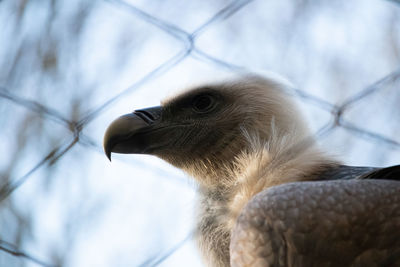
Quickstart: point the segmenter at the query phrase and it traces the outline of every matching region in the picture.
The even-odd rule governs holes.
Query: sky
[[[333,1],[256,0],[252,1],[187,1],[181,0],[159,1],[82,1],[25,2],[21,0],[0,2],[0,39],[4,45],[0,49],[0,113],[0,137],[4,141],[0,148],[0,166],[1,182],[23,182],[0,207],[0,235],[2,239],[19,245],[20,249],[46,262],[66,266],[188,266],[203,266],[192,235],[196,218],[197,185],[190,177],[157,158],[143,155],[114,155],[111,164],[102,152],[102,140],[105,129],[114,118],[140,108],[158,105],[162,99],[196,84],[234,75],[238,72],[276,73],[293,83],[295,90],[288,92],[294,95],[313,133],[333,124],[338,107],[344,107],[343,127],[334,127],[317,139],[321,146],[348,165],[383,166],[400,163],[399,111],[400,25],[400,5],[392,1],[367,0]],[[14,257],[0,250],[0,266],[40,266],[31,261]],[[46,163],[30,174],[31,170],[57,146],[67,150],[53,164]],[[69,122],[83,122],[79,142],[75,143],[74,126]]]

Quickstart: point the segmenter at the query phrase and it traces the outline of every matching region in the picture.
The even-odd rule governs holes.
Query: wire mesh
[[[96,142],[82,132],[86,125],[96,118],[117,100],[145,85],[151,81],[156,79],[162,74],[172,69],[181,62],[188,57],[232,71],[240,71],[245,69],[210,55],[200,49],[196,44],[197,39],[205,32],[227,18],[239,11],[253,0],[245,0],[233,1],[192,32],[188,32],[178,27],[149,14],[128,2],[117,0],[106,0],[111,4],[128,11],[134,16],[158,28],[177,40],[183,45],[183,49],[148,73],[143,78],[86,113],[83,117],[73,121],[63,116],[59,111],[42,104],[34,100],[16,94],[9,88],[0,87],[0,98],[9,101],[26,109],[42,117],[46,120],[50,120],[64,127],[70,134],[70,139],[47,153],[45,157],[38,161],[36,165],[25,174],[12,182],[5,183],[0,189],[0,203],[6,199],[25,182],[30,179],[34,173],[45,166],[61,160],[71,149],[79,143],[85,146],[91,147],[97,151],[102,151],[101,147],[97,146]],[[400,78],[400,69],[393,71],[344,101],[341,105],[330,103],[325,100],[299,89],[295,89],[296,97],[307,101],[319,109],[329,111],[332,116],[316,134],[317,138],[330,132],[337,128],[341,128],[358,137],[373,142],[378,142],[400,150],[400,143],[383,135],[355,125],[345,118],[346,112],[372,94],[378,94],[385,86],[398,82]],[[25,251],[21,251],[14,245],[0,239],[0,250],[15,256],[24,258],[41,266],[56,266],[36,258]],[[192,238],[192,232],[186,238],[160,255],[144,260],[140,266],[155,266],[170,256],[186,242]]]

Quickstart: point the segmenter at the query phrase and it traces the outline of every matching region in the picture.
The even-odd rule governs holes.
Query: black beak
[[[103,145],[105,153],[109,160],[111,161],[111,152],[120,153],[145,153],[146,147],[145,132],[151,130],[161,120],[162,107],[158,106],[144,109],[137,110],[132,113],[121,116],[112,122],[107,129],[104,136]]]

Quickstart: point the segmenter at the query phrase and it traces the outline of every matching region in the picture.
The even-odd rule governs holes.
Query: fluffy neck
[[[256,136],[247,135],[249,143],[248,150],[243,151],[236,158],[233,165],[222,166],[222,171],[214,172],[215,176],[207,179],[215,179],[213,186],[204,186],[200,188],[201,195],[198,227],[199,235],[198,241],[204,257],[210,266],[229,266],[229,253],[230,233],[234,226],[237,218],[245,204],[256,194],[270,187],[284,183],[317,179],[317,174],[337,164],[337,163],[322,153],[311,139],[300,139],[295,136],[286,136],[278,138],[271,138],[266,142]]]

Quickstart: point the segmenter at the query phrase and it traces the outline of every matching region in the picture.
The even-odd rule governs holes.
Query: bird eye
[[[193,99],[192,105],[194,110],[199,113],[202,113],[210,111],[214,106],[215,102],[213,97],[209,95],[199,95]]]

